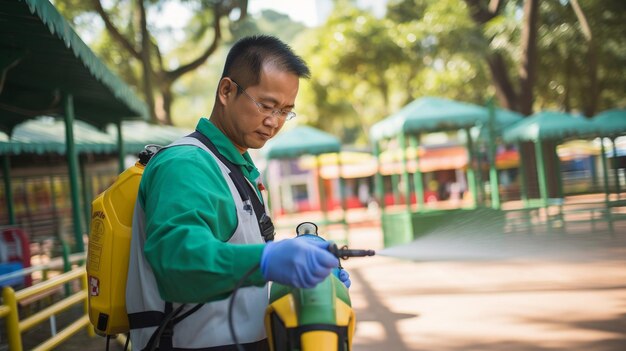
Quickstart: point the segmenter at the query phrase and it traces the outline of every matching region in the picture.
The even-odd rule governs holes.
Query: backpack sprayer
[[[313,288],[296,288],[276,283],[272,283],[270,291],[270,299],[265,315],[265,327],[269,345],[271,351],[350,351],[355,327],[355,315],[352,308],[348,288],[337,278],[342,268],[338,260],[338,267],[323,281]],[[329,246],[328,250],[339,259],[347,259],[351,257],[360,257],[371,256],[375,254],[374,250],[358,250],[348,249],[347,246],[339,247],[334,243]],[[311,222],[303,222],[296,227],[297,240],[312,240],[325,241],[317,232],[318,226]],[[243,350],[238,343],[232,322],[231,313],[237,290],[250,274],[246,274],[235,289],[229,307],[229,325],[231,334],[239,350]],[[247,273],[251,274],[258,268],[258,264]]]
[[[129,332],[128,316],[126,312],[125,295],[133,210],[136,200],[140,180],[145,166],[161,147],[150,144],[139,156],[139,161],[122,173],[114,183],[93,201],[86,269],[89,283],[89,316],[96,333],[107,337],[107,349],[110,336]],[[332,274],[314,288],[300,289],[274,283],[271,288],[269,305],[265,317],[265,325],[271,351],[295,350],[306,351],[320,350],[331,351],[350,351],[355,321],[348,290],[337,277],[342,268],[338,260],[338,266]],[[354,250],[332,244],[327,249],[339,259],[374,255],[374,250]],[[318,235],[316,224],[305,221],[296,227],[297,240],[326,240]],[[239,287],[257,268],[256,264],[240,281],[234,290],[229,309],[229,326],[234,342],[239,346],[231,320],[232,302]],[[271,221],[261,222],[273,233]]]

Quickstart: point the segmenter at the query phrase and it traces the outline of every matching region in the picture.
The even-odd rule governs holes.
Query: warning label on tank
[[[91,243],[92,242],[101,242],[105,229],[105,225],[103,221],[100,219],[92,219],[90,238]]]
[[[89,276],[89,292],[91,296],[99,296],[99,279],[93,276]]]
[[[93,242],[90,242],[88,246],[88,269],[91,270],[95,271],[99,271],[100,259],[101,261],[102,246],[97,244]]]

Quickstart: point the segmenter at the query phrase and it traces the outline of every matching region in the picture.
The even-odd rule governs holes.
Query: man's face
[[[269,113],[264,113],[259,110],[258,104],[265,108],[289,110],[293,109],[299,86],[299,77],[293,73],[282,71],[270,65],[264,65],[261,71],[259,84],[254,86],[240,86],[246,92],[237,91],[237,84],[229,78],[224,78],[220,84],[224,86],[220,89],[220,93],[227,91],[227,93],[220,97],[224,106],[224,118],[220,122],[223,131],[240,151],[245,152],[248,148],[259,149],[270,139],[275,136],[285,123],[285,117],[279,115],[273,116]]]

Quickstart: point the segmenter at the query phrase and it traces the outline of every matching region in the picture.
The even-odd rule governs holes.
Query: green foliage
[[[305,86],[302,93],[305,104],[306,123],[336,134],[343,130],[340,136],[345,143],[366,143],[368,131],[372,124],[388,116],[416,98],[428,95],[442,96],[467,101],[483,103],[490,93],[489,82],[483,59],[483,53],[486,47],[480,33],[468,15],[464,2],[457,0],[404,0],[400,1],[390,1],[386,18],[379,19],[347,2],[339,2],[325,25],[298,39],[303,55],[312,67],[313,75],[310,84]]]
[[[246,35],[261,33],[275,35],[287,42],[309,63],[313,78],[302,82],[299,96],[296,102],[297,122],[320,128],[340,137],[344,143],[364,144],[371,125],[397,111],[409,102],[424,96],[438,96],[481,104],[495,94],[491,74],[485,59],[489,53],[499,53],[506,63],[509,76],[514,83],[518,77],[521,57],[520,40],[523,23],[522,0],[506,0],[497,15],[479,28],[471,18],[465,0],[388,0],[386,16],[379,18],[355,5],[356,1],[335,0],[335,7],[326,23],[317,28],[308,28],[275,11],[269,11],[224,25],[224,39],[219,49],[194,74],[182,76],[172,88],[177,97],[173,107],[173,117],[176,124],[193,127],[200,116],[207,116],[212,108],[216,86],[227,50],[234,41]],[[582,33],[581,26],[568,0],[544,0],[540,2],[538,36],[538,72],[535,87],[535,111],[543,108],[581,110],[589,98],[589,76],[585,73],[589,63],[589,45]],[[626,106],[626,2],[622,0],[579,0],[591,28],[598,55],[599,110]],[[162,33],[178,38],[163,55],[163,64],[171,69],[196,57],[212,39],[212,17],[208,12],[215,1],[169,0],[150,0],[157,7],[176,1],[195,10],[181,37],[171,29],[151,27],[155,43]],[[131,84],[140,86],[141,70],[137,62],[129,57],[108,36],[95,33],[93,48]],[[90,9],[89,2],[77,0],[56,0],[55,4],[79,29],[93,27],[94,14]],[[136,37],[132,23],[133,14],[127,0],[112,0],[106,2],[112,20],[130,38]]]
[[[584,111],[584,105],[590,97],[589,86],[590,82],[586,70],[589,63],[588,51],[589,47],[582,32],[580,24],[572,8],[568,3],[562,4],[558,2],[543,2],[540,11],[542,16],[539,31],[540,70],[536,90],[536,100],[539,108],[562,109],[577,111]],[[594,41],[598,51],[598,77],[601,91],[597,112],[626,105],[626,2],[619,0],[596,0],[594,1],[579,1],[589,23]]]

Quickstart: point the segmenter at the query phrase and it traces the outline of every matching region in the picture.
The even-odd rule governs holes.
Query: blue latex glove
[[[344,269],[340,269],[338,275],[339,280],[347,287],[345,288],[350,288],[351,284],[350,276],[348,272]]]
[[[287,239],[277,242],[271,242],[267,243],[262,254],[260,266],[263,277],[267,280],[299,288],[312,288],[325,279],[338,264],[338,259],[327,250],[330,242],[320,241]]]

